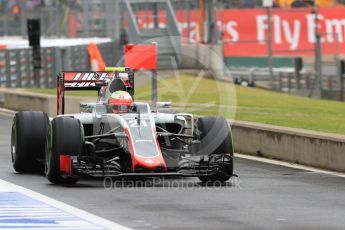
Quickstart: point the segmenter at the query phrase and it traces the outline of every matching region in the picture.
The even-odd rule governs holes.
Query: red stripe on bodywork
[[[127,129],[126,127],[125,132],[128,138],[128,140],[130,152],[132,159],[132,166],[131,168],[132,172],[135,172],[135,168],[138,167],[144,168],[149,170],[153,170],[159,168],[163,168],[163,171],[167,171],[167,167],[164,160],[163,156],[162,156],[158,142],[156,143],[160,154],[152,157],[143,157],[139,155],[141,154],[136,153],[134,147],[132,138],[130,132],[128,128]]]

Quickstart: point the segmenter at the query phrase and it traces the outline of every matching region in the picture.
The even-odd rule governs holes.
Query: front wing
[[[200,156],[185,157],[179,161],[178,167],[170,168],[166,172],[162,171],[128,172],[123,172],[120,170],[121,166],[110,165],[98,158],[71,156],[62,156],[64,160],[69,159],[70,162],[68,163],[70,168],[61,172],[62,176],[71,177],[101,178],[109,177],[114,178],[151,177],[195,177],[210,176],[222,173],[232,176],[233,156],[226,154],[214,154],[210,155]],[[60,156],[60,168],[66,169],[66,165],[61,165],[62,161]]]

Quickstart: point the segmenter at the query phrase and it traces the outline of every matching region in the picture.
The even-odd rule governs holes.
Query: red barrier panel
[[[139,70],[137,69],[156,70],[157,68],[157,46],[154,44],[129,44],[125,46],[125,66],[134,69]]]

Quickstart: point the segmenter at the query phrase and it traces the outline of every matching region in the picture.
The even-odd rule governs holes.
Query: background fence
[[[60,47],[41,48],[42,64],[42,68],[40,72],[40,77],[41,85],[48,88],[56,86],[56,74],[63,70],[90,70],[90,64],[86,45],[78,45],[80,46]],[[7,50],[0,50],[0,86],[9,88],[14,87],[34,87],[33,72],[32,62],[31,61],[32,53],[31,49],[9,49]],[[98,46],[107,66],[114,66],[121,56],[121,51],[116,48],[120,45],[116,42],[110,42],[98,44]]]
[[[0,36],[17,36],[26,37],[26,18],[39,18],[41,22],[41,30],[42,36],[49,37],[107,37],[118,38],[121,25],[120,1],[114,0],[89,0],[85,1],[77,0],[2,0],[0,2]]]

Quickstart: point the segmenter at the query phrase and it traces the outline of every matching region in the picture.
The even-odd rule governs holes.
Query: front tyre
[[[56,117],[51,123],[48,129],[48,133],[46,155],[46,175],[48,179],[51,183],[58,184],[74,184],[79,180],[76,177],[62,176],[60,172],[60,155],[64,155],[75,156],[82,154],[83,150],[84,137],[81,122],[77,119],[66,117]]]
[[[230,179],[233,174],[233,148],[232,135],[230,127],[224,117],[202,117],[197,120],[196,124],[200,143],[196,144],[192,147],[192,151],[193,155],[206,155],[210,154],[217,155],[228,155],[223,157],[227,158],[227,163],[225,164],[220,163],[221,171],[218,173],[213,175],[198,177],[203,183],[212,182],[218,181],[222,183]]]

